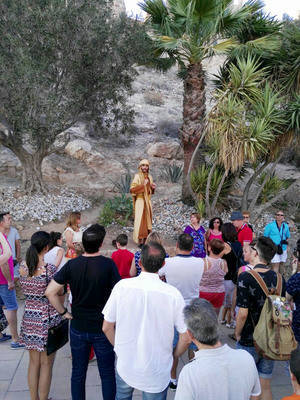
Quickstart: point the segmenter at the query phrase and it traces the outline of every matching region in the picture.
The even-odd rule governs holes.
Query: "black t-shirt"
[[[237,293],[237,306],[239,307],[248,309],[248,315],[244,326],[241,333],[240,344],[248,347],[253,346],[253,336],[254,328],[257,324],[266,298],[265,294],[253,276],[247,272],[243,272],[238,276]],[[277,285],[277,277],[276,273],[268,268],[265,272],[259,272],[257,271],[264,281],[269,290],[273,288],[275,289]],[[282,296],[285,296],[286,285],[283,277],[282,280]],[[263,265],[258,264],[255,268],[263,268]]]
[[[60,285],[69,284],[72,295],[72,312],[73,318],[71,322],[72,327],[80,331],[92,333],[100,333],[102,329],[103,316],[102,311],[108,299],[115,284],[121,279],[117,268],[114,262],[109,258],[100,255],[92,257],[80,256],[67,262],[55,275],[54,280]]]
[[[237,241],[235,242],[228,243],[232,249],[228,254],[224,254],[222,258],[222,259],[226,260],[228,268],[228,272],[224,277],[225,280],[233,280],[235,284],[236,282],[238,268],[240,267],[240,258],[242,255],[242,248],[241,244]]]

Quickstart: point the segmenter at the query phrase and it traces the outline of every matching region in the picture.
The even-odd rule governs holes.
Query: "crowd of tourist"
[[[81,231],[81,215],[78,211],[70,214],[63,233],[39,231],[33,234],[23,262],[21,258],[20,235],[11,225],[12,221],[9,212],[0,212],[0,343],[10,340],[11,349],[27,349],[29,353],[28,382],[31,400],[48,400],[55,354],[48,349],[49,330],[62,325],[64,320],[70,320],[70,343],[72,358],[71,393],[73,400],[85,400],[85,384],[89,360],[95,354],[102,383],[103,400],[131,399],[135,388],[143,392],[143,399],[165,400],[168,389],[176,391],[175,400],[203,399],[214,400],[272,399],[271,384],[272,374],[276,358],[270,359],[256,346],[255,331],[265,312],[265,299],[272,294],[280,303],[285,297],[292,315],[293,342],[289,343],[288,357],[279,346],[279,355],[289,359],[291,379],[295,393],[284,400],[300,398],[300,291],[299,240],[294,253],[296,267],[292,276],[285,281],[289,227],[282,211],[277,211],[274,221],[265,226],[264,235],[256,237],[247,212],[233,211],[229,222],[224,223],[219,216],[210,220],[208,231],[201,224],[201,216],[196,213],[191,214],[190,223],[178,237],[175,257],[167,255],[161,236],[155,232],[150,233],[144,245],[135,254],[127,249],[128,237],[124,234],[119,234],[114,242],[116,249],[110,258],[101,255],[101,249],[106,233],[103,226],[94,224]],[[24,313],[18,335],[16,285],[20,285],[25,299]],[[225,324],[231,331],[230,337],[236,341],[236,350],[220,341],[220,324]],[[179,357],[187,351],[190,362],[184,366],[179,375],[177,371]],[[10,334],[4,332],[8,325]]]

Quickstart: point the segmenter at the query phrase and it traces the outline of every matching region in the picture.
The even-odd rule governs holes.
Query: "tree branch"
[[[216,205],[219,198],[219,196],[221,192],[225,179],[227,176],[228,174],[225,170],[218,186],[213,202],[211,208],[211,212],[214,213],[215,211]]]
[[[300,179],[298,179],[293,183],[286,189],[281,191],[274,197],[264,204],[257,208],[253,218],[253,222],[254,224],[257,220],[260,214],[274,203],[279,200],[286,195],[295,188],[300,185]]]
[[[276,167],[279,162],[283,156],[284,152],[282,152],[279,156],[274,162],[271,168],[267,173],[265,178],[263,182],[260,186],[256,192],[254,197],[251,202],[249,208],[250,212],[253,210],[262,191],[268,181],[268,180],[275,170]]]
[[[250,189],[253,183],[256,179],[266,167],[269,164],[267,163],[269,162],[265,161],[257,168],[256,169],[253,174],[249,179],[245,187],[242,200],[241,206],[241,210],[245,210],[248,209],[248,198]]]
[[[207,179],[206,188],[205,200],[206,212],[209,217],[211,217],[211,210],[209,202],[210,196],[210,189],[211,181],[213,173],[217,166],[217,159],[212,166],[211,168]]]

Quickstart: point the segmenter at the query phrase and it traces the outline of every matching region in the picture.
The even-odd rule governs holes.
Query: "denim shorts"
[[[0,296],[4,305],[6,310],[10,311],[17,310],[18,308],[15,289],[11,290],[8,290],[8,285],[6,284],[0,284]]]
[[[236,349],[241,349],[246,351],[253,356],[258,372],[260,378],[267,379],[271,379],[274,365],[274,361],[272,360],[265,359],[258,354],[254,346],[252,347],[243,346],[238,342],[236,345]]]
[[[176,328],[174,328],[174,335],[173,344],[173,348],[175,348],[178,342],[179,338],[179,334]],[[197,351],[198,349],[196,345],[192,342],[191,343],[189,346],[189,350],[190,349],[194,351]]]

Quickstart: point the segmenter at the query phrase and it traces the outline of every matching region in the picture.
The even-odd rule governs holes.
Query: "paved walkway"
[[[27,382],[28,352],[25,350],[11,350],[9,346],[9,342],[0,343],[0,400],[30,400]],[[67,345],[57,353],[53,371],[53,376],[50,396],[54,400],[70,400],[70,381],[71,367],[70,350],[69,345]],[[289,377],[286,371],[286,367],[284,362],[276,362],[275,368],[272,381],[273,400],[279,400],[284,396],[292,393],[292,389]],[[96,361],[92,361],[89,365],[86,386],[86,400],[102,400],[101,389],[101,384],[98,372]],[[222,326],[222,342],[226,342],[234,348],[234,342],[226,336],[233,331]],[[188,362],[186,354],[180,360],[178,371]],[[142,399],[141,394],[137,390],[132,398],[136,399]],[[23,304],[21,304],[19,311],[19,321],[20,323],[23,310]],[[174,399],[174,393],[169,391],[168,396],[168,400]]]

